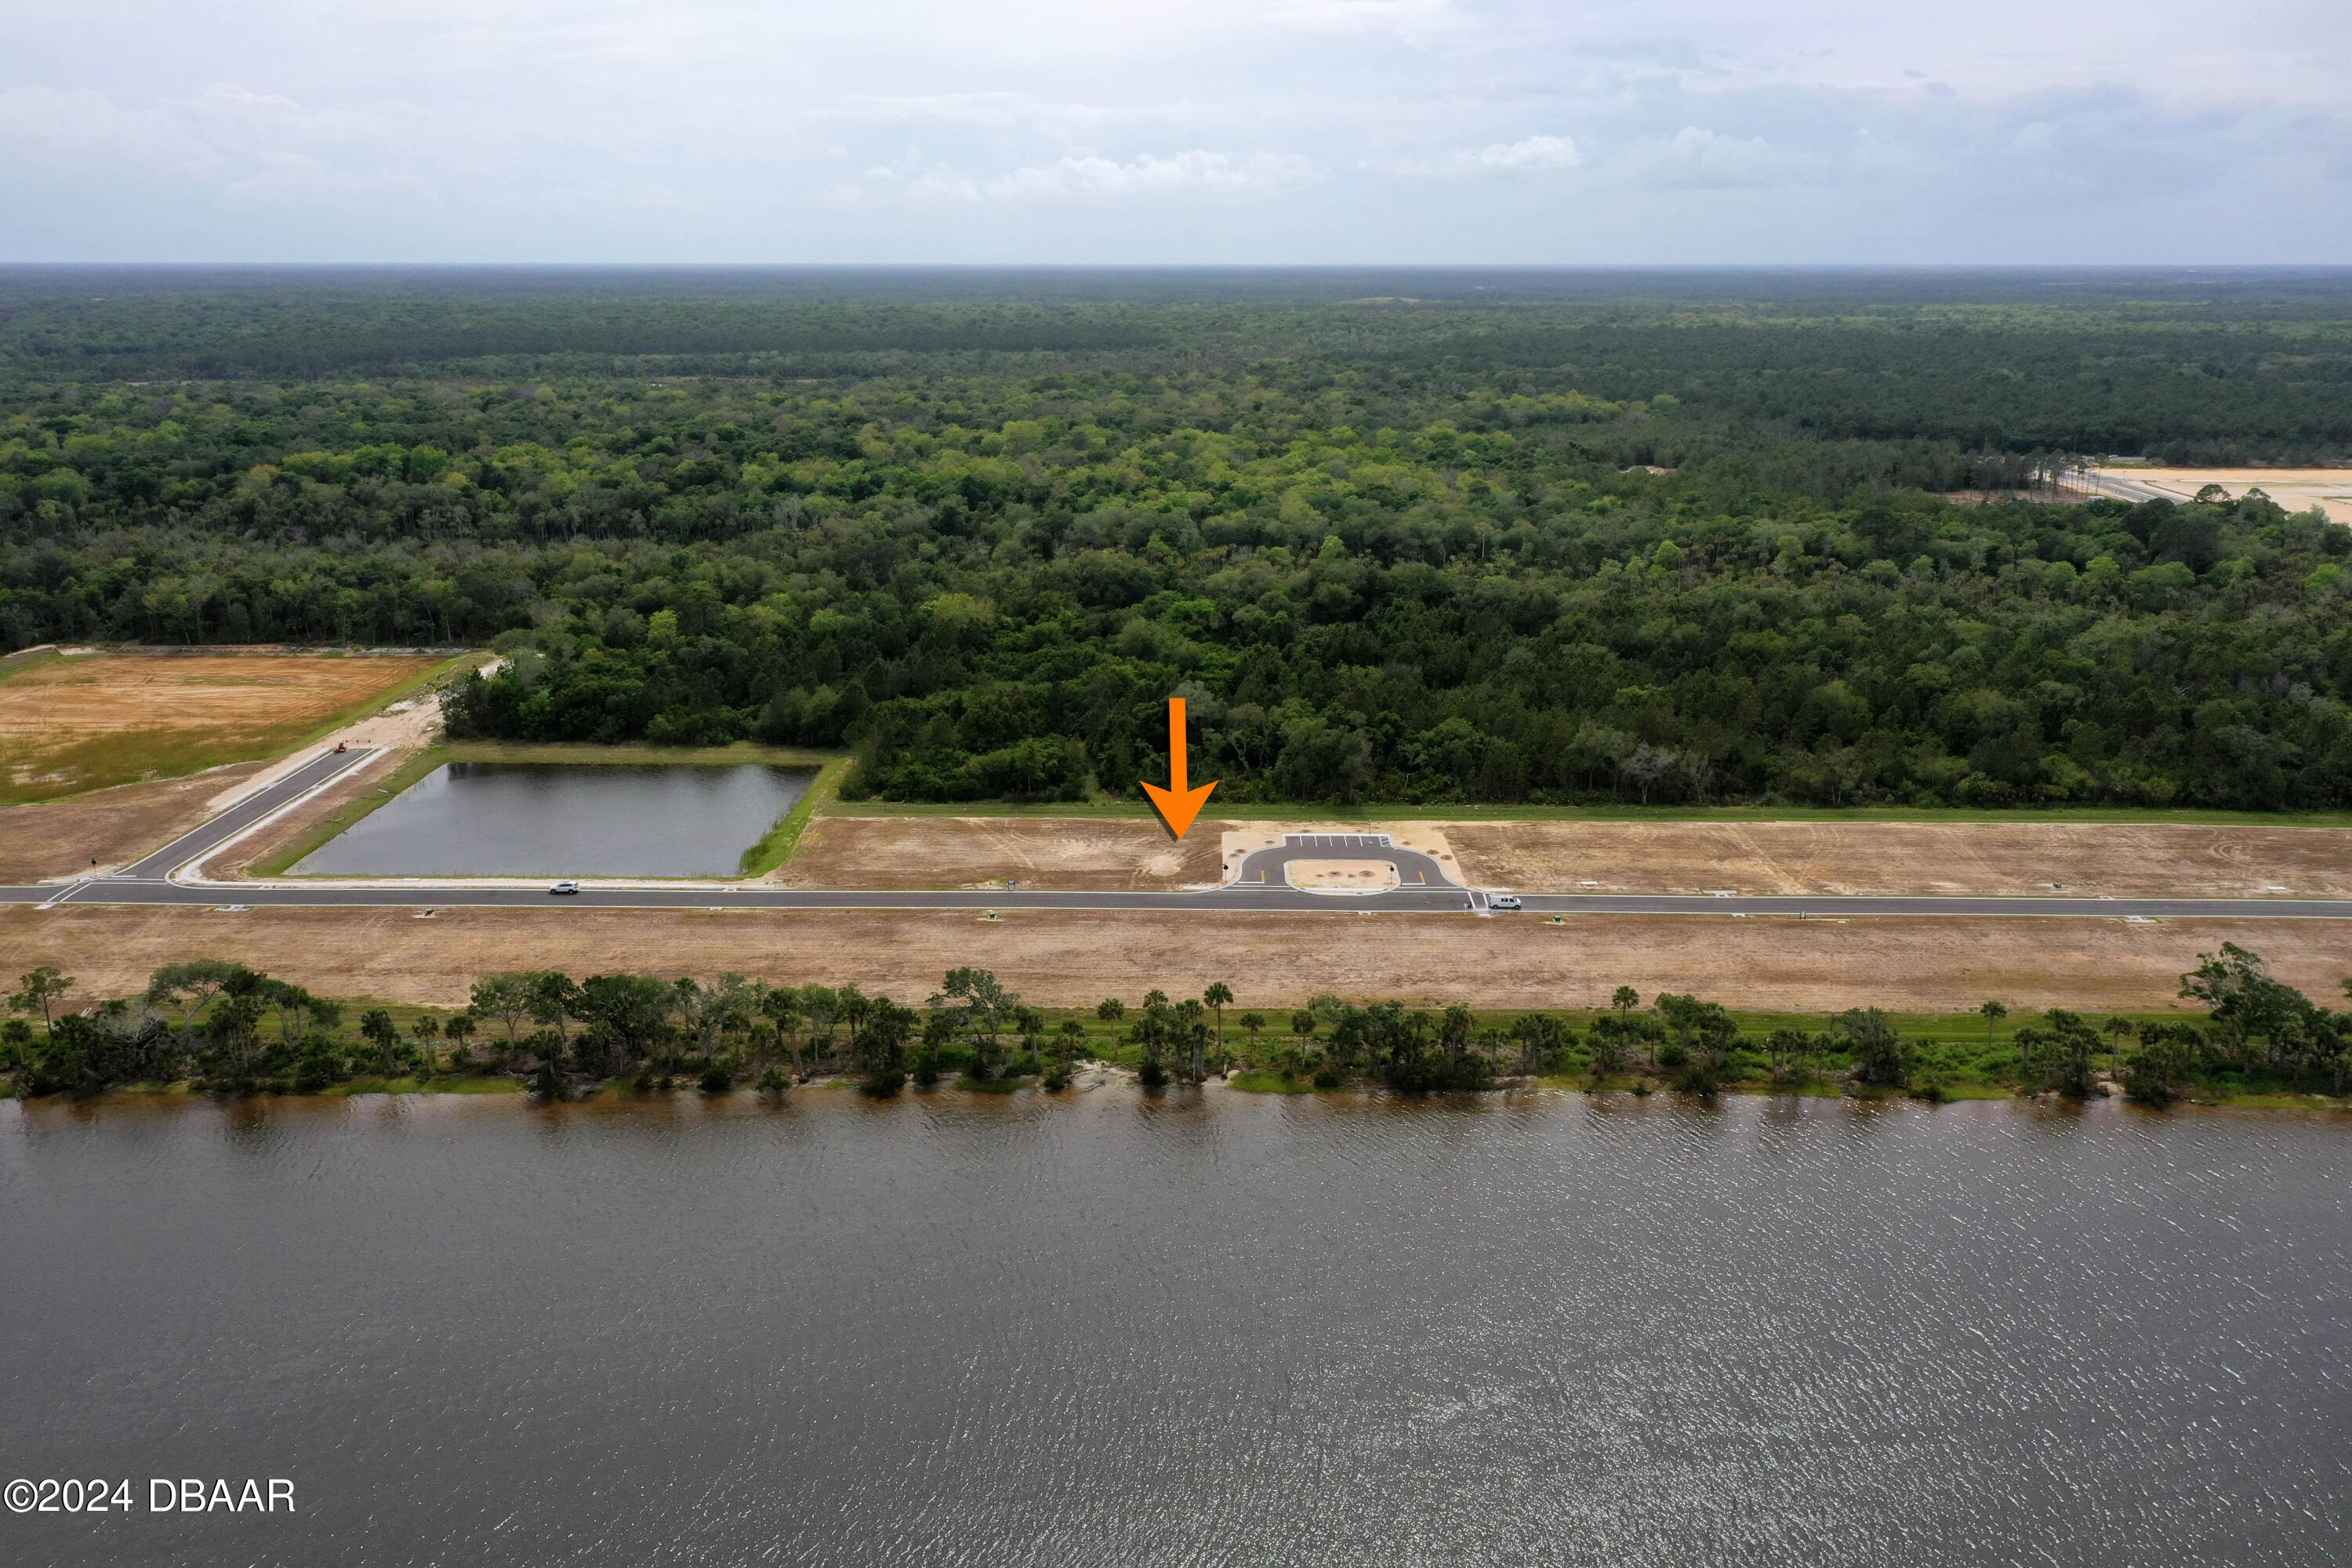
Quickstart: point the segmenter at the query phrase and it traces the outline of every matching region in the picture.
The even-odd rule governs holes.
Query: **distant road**
[[[427,885],[405,880],[330,886],[259,882],[204,883],[177,879],[190,867],[242,833],[375,754],[359,749],[323,755],[121,872],[64,883],[0,887],[0,905],[108,905],[277,908],[536,908],[551,911],[627,909],[1084,910],[1087,911],[1489,912],[1487,892],[1456,886],[1433,858],[1366,835],[1291,835],[1284,845],[1245,856],[1235,884],[1194,892],[799,890],[728,884],[609,887],[588,883],[578,896],[550,896],[544,886]],[[1567,894],[1526,894],[1521,919],[1553,914],[1695,914],[1840,918],[1911,916],[1938,917],[2352,919],[2352,900],[1998,897]],[[1306,892],[1289,886],[1279,872],[1292,858],[1381,860],[1398,865],[1407,885],[1374,894]]]

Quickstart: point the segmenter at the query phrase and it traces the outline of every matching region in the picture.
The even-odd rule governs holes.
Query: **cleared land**
[[[341,714],[361,709],[436,668],[441,660],[419,656],[311,655],[211,650],[193,655],[107,652],[32,658],[0,672],[0,805],[48,800],[121,784],[182,777],[215,767],[269,757],[295,745]]]
[[[107,869],[131,863],[215,815],[215,798],[260,772],[266,764],[253,763],[210,770],[195,777],[121,786],[62,800],[0,808],[0,883],[24,884],[88,871],[93,859]]]
[[[1765,920],[1711,916],[1575,918],[1559,926],[1528,916],[1306,914],[1020,912],[992,922],[966,912],[452,910],[427,919],[402,910],[204,910],[78,907],[0,909],[0,947],[19,968],[53,963],[78,978],[80,998],[135,993],[157,965],[204,955],[236,959],[328,994],[462,1006],[472,978],[493,970],[558,967],[577,974],[629,971],[709,977],[731,970],[777,982],[845,984],[919,1003],[952,965],[991,967],[1034,1005],[1084,1008],[1110,994],[1133,1004],[1153,986],[1181,996],[1225,979],[1246,1007],[1290,1007],[1319,994],[1500,1007],[1602,1007],[1616,984],[1695,994],[1746,1008],[1819,1013],[1864,1004],[1903,1012],[1962,1013],[1990,995],[2019,1007],[2154,1012],[2177,1007],[2178,975],[2227,940],[2263,952],[2279,977],[2315,996],[2334,996],[2352,960],[2340,922],[2188,921],[2156,924],[2023,919]]]
[[[1298,889],[1330,891],[1377,892],[1398,887],[1400,879],[1393,864],[1359,860],[1323,860],[1301,859],[1288,861],[1283,868],[1288,884]]]
[[[1713,822],[1703,820],[1359,822],[1323,831],[1390,832],[1402,843],[1444,856],[1466,883],[1525,891],[1694,893],[1726,888],[1748,893],[2007,896],[2050,892],[2053,882],[2085,896],[2352,896],[2352,829],[2150,822]],[[1201,821],[1180,845],[1145,819],[914,816],[819,816],[778,880],[790,887],[902,889],[997,886],[1013,878],[1025,887],[1072,890],[1159,889],[1221,881],[1246,848],[1281,842],[1282,824]]]
[[[2249,489],[2260,489],[2289,513],[2317,508],[2333,522],[2352,523],[2352,469],[2137,468],[2122,467],[2096,470],[2099,479],[2144,486],[2162,495],[2182,501],[2190,500],[2204,485],[2220,484],[2233,498],[2242,498]]]
[[[1181,841],[1173,841],[1156,821],[1143,818],[1088,818],[819,816],[806,829],[792,859],[769,881],[789,888],[892,889],[989,888],[1017,879],[1023,886],[1073,890],[1160,890],[1222,881],[1219,824],[1203,819]]]
[[[1556,821],[1535,823],[1451,823],[1445,828],[1468,880],[1520,890],[1687,893],[1726,889],[1746,893],[2007,896],[2051,892],[2053,882],[2076,895],[2244,897],[2284,891],[2308,897],[2352,897],[2352,830],[2318,827],[2273,827],[2183,824],[1833,822],[1739,823]]]

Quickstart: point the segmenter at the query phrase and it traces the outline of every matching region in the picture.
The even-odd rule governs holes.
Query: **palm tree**
[[[377,1046],[383,1075],[389,1077],[394,1069],[393,1054],[398,1039],[397,1028],[388,1010],[377,1008],[363,1013],[359,1026],[362,1036]]]
[[[1987,1021],[1987,1047],[1989,1052],[1991,1047],[1994,1025],[2007,1016],[2009,1010],[2004,1004],[1997,1000],[1989,999],[1982,1003],[1977,1010]]]
[[[470,1013],[461,1012],[449,1018],[443,1026],[443,1035],[452,1042],[456,1052],[466,1052],[470,1037],[476,1032],[476,1021]]]
[[[1216,1018],[1217,1044],[1221,1056],[1223,1049],[1222,1011],[1223,1006],[1234,1003],[1234,993],[1226,983],[1220,981],[1208,985],[1202,994],[1202,1002],[1214,1011]]]
[[[417,1040],[424,1054],[426,1076],[431,1077],[437,1069],[437,1055],[433,1042],[439,1037],[441,1031],[439,1023],[430,1016],[421,1016],[412,1024],[412,1032]]]
[[[1180,1040],[1185,1048],[1183,1062],[1188,1081],[1197,1086],[1205,1076],[1205,1049],[1210,1032],[1202,1020],[1202,1004],[1188,1000],[1177,1005],[1175,1012],[1181,1026]]]
[[[768,989],[761,998],[760,1011],[773,1023],[777,1036],[784,1044],[790,1055],[793,1078],[798,1080],[803,1075],[803,1060],[799,1044],[801,1026],[805,1016],[800,994],[789,986]]]
[[[2110,1016],[2104,1026],[2111,1037],[2110,1065],[2110,1075],[2119,1077],[2122,1044],[2125,1038],[2136,1033],[2136,1026],[2127,1017]]]

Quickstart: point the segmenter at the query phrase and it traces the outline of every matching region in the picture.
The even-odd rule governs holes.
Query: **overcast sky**
[[[1925,7],[1870,0],[0,0],[0,260],[1556,262],[2352,262],[2352,5],[2341,0],[1990,0]]]

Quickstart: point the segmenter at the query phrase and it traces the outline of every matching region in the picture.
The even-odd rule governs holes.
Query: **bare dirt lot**
[[[2315,996],[2331,996],[2352,966],[2352,932],[2342,922],[2192,921],[2152,924],[2031,919],[1741,920],[1724,916],[1577,918],[1559,926],[1528,917],[1328,913],[1015,914],[992,922],[961,911],[670,911],[459,909],[425,920],[408,910],[119,909],[0,909],[0,948],[18,968],[54,963],[79,979],[79,998],[136,993],[157,965],[204,955],[236,959],[328,994],[462,1006],[474,976],[503,969],[559,967],[579,975],[624,970],[709,977],[730,969],[781,983],[849,983],[919,1004],[951,965],[988,966],[1037,1006],[1089,1006],[1108,994],[1134,1003],[1150,987],[1185,995],[1223,978],[1247,1006],[1290,1007],[1319,994],[1498,1006],[1603,1006],[1615,985],[1691,993],[1745,1007],[1818,1012],[1866,1004],[1904,1011],[1963,1011],[1993,995],[2015,1006],[2151,1011],[2177,1006],[2178,975],[2226,940],[2263,953],[2279,977]]]
[[[1352,892],[1377,892],[1397,888],[1400,877],[1393,864],[1374,861],[1294,859],[1282,868],[1289,885],[1304,889]]]
[[[2002,896],[2051,892],[2054,883],[2077,895],[2249,897],[2283,891],[2307,897],[2352,897],[2352,830],[2315,827],[2057,822],[1587,822],[1448,823],[1445,830],[1469,881],[1518,890],[1685,893],[1730,889],[1743,893]]]
[[[2071,822],[1931,822],[1484,821],[1349,825],[1337,831],[1392,833],[1399,842],[1441,854],[1466,883],[1523,891],[1693,893],[1725,888],[1748,893],[2003,896],[2051,892],[2053,882],[2086,896],[2352,896],[2352,831],[2327,827]],[[886,889],[990,887],[1013,878],[1025,887],[1080,890],[1169,889],[1223,880],[1244,848],[1281,842],[1282,824],[1201,821],[1180,845],[1145,819],[823,816],[777,880],[790,887]]]
[[[191,655],[105,652],[33,659],[0,674],[0,805],[46,800],[123,783],[185,776],[207,768],[268,757],[296,743],[329,719],[434,668],[437,660],[425,656],[336,656],[212,650]]]
[[[211,770],[194,777],[118,787],[41,804],[0,807],[0,883],[22,884],[88,871],[93,859],[106,869],[130,864],[215,815],[212,803],[218,795],[254,776],[265,764],[253,763]]]
[[[1026,886],[1076,890],[1164,889],[1220,881],[1218,824],[1202,820],[1181,841],[1173,841],[1156,821],[1141,819],[824,816],[812,822],[789,863],[770,880],[784,887],[820,889],[951,889],[1003,886],[1009,879]]]

